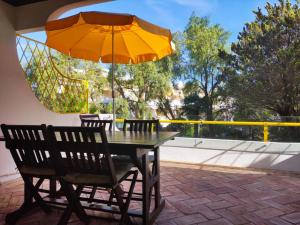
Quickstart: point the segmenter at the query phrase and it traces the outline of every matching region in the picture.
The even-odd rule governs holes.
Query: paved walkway
[[[162,163],[162,195],[167,201],[166,207],[156,221],[156,225],[188,225],[192,224],[207,225],[237,225],[241,224],[274,225],[279,225],[300,224],[300,176],[298,175],[283,173],[270,173],[240,169],[230,169],[218,167],[200,166],[182,164],[166,163]],[[16,180],[12,182],[0,185],[0,224],[4,224],[5,214],[15,209],[22,203],[23,191],[22,180]],[[50,215],[46,215],[38,209],[23,218],[18,224],[29,225],[40,225],[55,224],[61,213],[60,211],[54,211]],[[118,224],[115,222],[108,222],[100,220],[94,220],[89,224],[105,224],[109,225]],[[69,224],[81,224],[74,215]]]

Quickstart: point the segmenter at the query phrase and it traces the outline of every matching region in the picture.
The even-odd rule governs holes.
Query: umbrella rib
[[[102,63],[103,52],[104,48],[103,47],[108,36],[109,35],[105,35],[104,39],[103,40],[102,45],[100,49],[100,53],[101,61]]]
[[[151,46],[150,44],[149,44],[142,38],[134,32],[132,33],[136,36],[143,42],[151,49],[153,53],[157,54]]]
[[[90,30],[93,28],[91,28],[80,38],[78,38],[80,39],[76,41],[69,49],[69,54],[70,54],[72,49],[80,42],[88,35],[90,34]]]
[[[164,35],[154,35],[156,36],[160,39],[164,41],[166,40],[161,36],[167,37],[165,38],[169,38],[168,37]],[[138,28],[139,28],[139,30],[140,30],[147,33],[152,33],[144,29],[141,29],[142,28],[135,26],[137,25],[132,25],[134,26]]]
[[[126,49],[130,59],[131,59],[131,54],[128,47],[127,46],[123,35],[121,35],[122,40]]]
[[[68,31],[73,28],[75,27],[73,26],[69,27],[64,29],[63,30],[51,35],[51,39],[52,38],[63,33]],[[79,24],[81,25],[77,25],[76,28],[76,29],[80,26],[86,25],[84,24]],[[51,31],[47,31],[45,32],[49,32]]]
[[[156,36],[165,41],[165,40],[162,36],[166,37],[167,39],[168,37],[168,36],[161,34],[163,35],[159,35],[146,30],[141,28],[141,27],[138,26],[134,24],[132,25],[138,29],[136,30],[140,30],[147,33],[151,33],[151,34]]]

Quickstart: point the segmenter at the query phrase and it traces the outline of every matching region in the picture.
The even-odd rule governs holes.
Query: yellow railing
[[[300,127],[300,123],[294,122],[257,122],[237,121],[216,121],[196,120],[159,120],[160,123],[181,124],[189,124],[210,125],[216,125],[237,126],[255,126],[262,127],[263,129],[263,140],[266,144],[269,140],[269,127]],[[119,122],[123,122],[125,120],[123,119],[118,119],[115,121]]]
[[[51,51],[47,46],[40,42],[18,34],[16,38],[17,50],[20,64],[25,74],[25,77],[38,100],[47,108],[52,111],[62,113],[84,113],[88,112],[88,82],[84,80],[75,79],[62,74],[53,61],[52,62]],[[56,56],[61,53],[55,52]]]

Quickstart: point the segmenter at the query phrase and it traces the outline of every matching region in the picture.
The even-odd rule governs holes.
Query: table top
[[[151,132],[153,133],[145,132],[136,132],[124,131],[126,132],[120,131],[106,131],[107,135],[108,141],[110,145],[122,145],[145,148],[153,148],[158,147],[164,143],[165,142],[172,139],[177,135],[180,133],[178,132]]]
[[[134,132],[124,131],[126,132],[120,131],[108,131],[106,132],[108,140],[108,141],[110,145],[119,145],[135,147],[146,148],[155,148],[161,145],[165,142],[174,138],[175,136],[179,134],[179,132],[155,132],[151,133],[147,132]],[[0,141],[5,141],[4,137],[0,135]]]

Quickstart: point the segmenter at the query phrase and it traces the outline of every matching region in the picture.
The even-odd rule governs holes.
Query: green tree
[[[25,63],[21,63],[25,73],[26,78],[30,85],[32,90],[41,103],[46,107],[51,110],[55,112],[61,112],[65,113],[70,112],[85,112],[87,107],[86,100],[86,88],[83,82],[79,81],[72,80],[65,77],[53,67],[52,61],[49,56],[47,51],[45,50],[45,46],[38,46],[33,50],[27,51],[31,48],[26,48],[24,49],[26,57]]]
[[[210,25],[208,18],[200,18],[193,13],[190,18],[184,32],[185,38],[185,46],[188,59],[186,64],[187,68],[187,73],[185,77],[187,81],[185,89],[185,95],[187,96],[186,103],[190,103],[184,108],[187,115],[193,119],[199,119],[199,113],[203,113],[205,115],[205,119],[210,120],[214,120],[218,112],[214,107],[217,105],[220,99],[220,90],[223,86],[224,76],[222,72],[224,65],[224,60],[219,55],[219,51],[225,50],[229,34],[223,28],[218,25]],[[191,100],[195,100],[194,104],[191,104]],[[210,127],[210,133],[212,133],[212,127]],[[198,113],[195,115],[190,115],[194,113]]]
[[[129,105],[126,99],[125,99],[118,97],[117,97],[115,101],[115,109],[117,118],[128,118],[130,116],[130,112]],[[104,108],[102,112],[105,113],[113,113],[113,107],[112,103],[110,103],[105,107]]]
[[[185,41],[186,49],[189,59],[187,63],[188,71],[186,78],[188,81],[185,91],[187,95],[193,95],[198,94],[203,100],[205,112],[204,112],[207,120],[213,120],[215,116],[213,107],[218,103],[219,94],[219,90],[223,83],[224,77],[222,73],[222,69],[225,65],[223,59],[219,57],[219,51],[221,50],[225,51],[226,45],[228,39],[229,33],[223,30],[223,28],[218,25],[210,25],[208,18],[200,18],[193,13],[184,32],[186,40]]]
[[[136,118],[147,118],[151,117],[151,113],[148,105],[151,101],[155,101],[160,95],[166,95],[170,90],[170,78],[167,73],[163,74],[159,73],[156,64],[151,62],[134,65],[115,65],[115,87],[120,97],[121,98],[126,99],[130,110]],[[111,72],[109,78],[111,83]]]
[[[265,14],[260,8],[254,12],[256,17],[254,21],[246,24],[241,33],[239,34],[237,43],[231,45],[232,54],[221,53],[222,58],[226,59],[228,65],[224,73],[228,76],[228,86],[229,92],[236,102],[243,106],[247,105],[251,110],[260,111],[268,111],[278,115],[283,118],[287,116],[300,116],[300,16],[299,1],[294,4],[287,0],[280,0],[277,4],[272,5],[268,2],[265,7]]]
[[[78,79],[88,81],[89,91],[89,113],[99,113],[105,111],[105,107],[101,100],[101,96],[103,96],[104,90],[109,89],[109,84],[106,77],[104,76],[104,72],[102,66],[98,63],[90,61],[72,58],[66,55],[62,54],[52,54],[53,61],[58,69],[63,75],[68,77],[71,79]]]
[[[177,32],[173,34],[173,38],[172,42],[173,42],[175,47],[175,51],[173,54],[155,62],[156,67],[159,74],[169,80],[172,89],[176,89],[177,82],[186,72],[186,68],[184,62],[183,51],[183,47],[184,41],[182,32]],[[167,94],[165,89],[159,89],[160,93],[157,97],[157,101],[158,111],[169,119],[175,119],[181,117],[181,109],[177,109],[172,107],[171,96]]]

